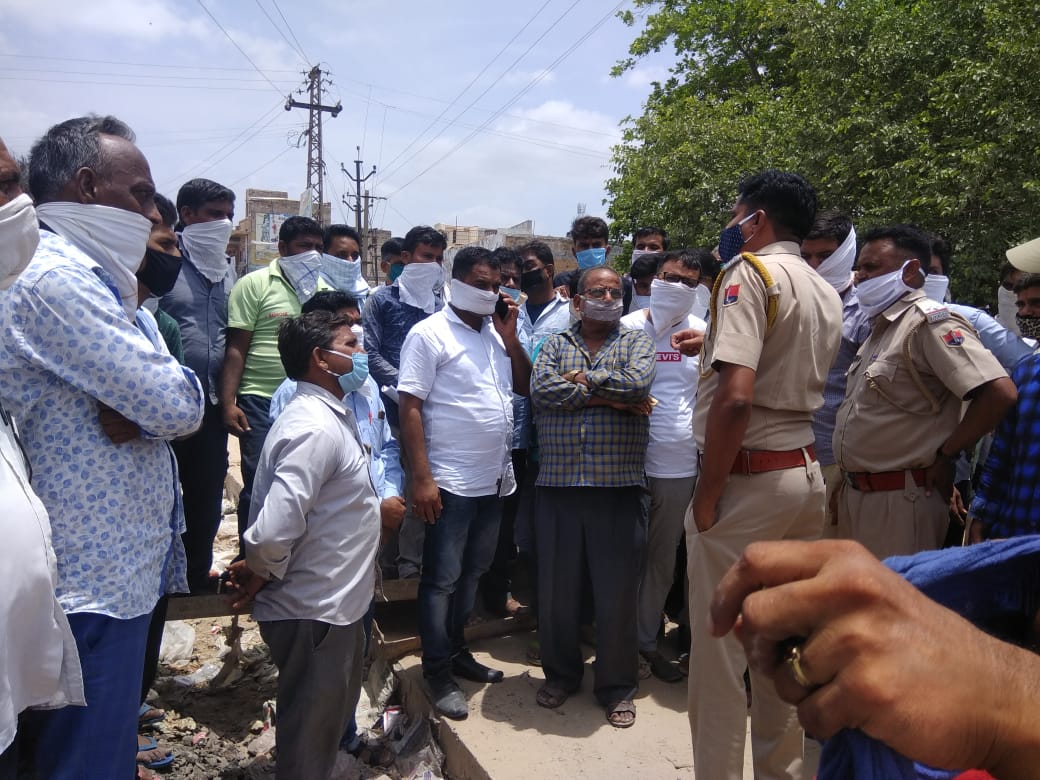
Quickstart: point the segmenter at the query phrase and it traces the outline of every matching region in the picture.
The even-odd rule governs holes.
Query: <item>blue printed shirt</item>
[[[57,597],[66,613],[91,612],[126,620],[149,613],[163,591],[187,590],[177,529],[175,465],[166,440],[191,434],[201,425],[204,406],[202,387],[193,372],[159,349],[128,318],[100,266],[67,241],[43,229],[34,260],[0,300],[0,395],[18,423],[33,475],[33,487],[49,513],[58,568]],[[142,436],[124,444],[113,444],[102,431],[98,418],[100,404],[110,407],[141,427]]]
[[[1019,362],[1011,376],[1019,392],[1017,403],[998,426],[989,455],[982,472],[977,491],[971,505],[971,514],[986,526],[989,538],[1005,538],[1040,533],[1040,422],[1040,353]]]

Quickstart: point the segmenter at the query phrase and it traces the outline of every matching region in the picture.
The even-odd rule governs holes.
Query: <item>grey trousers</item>
[[[276,780],[328,780],[336,759],[339,744],[359,700],[364,649],[364,633],[362,621],[346,626],[338,626],[315,620],[260,621],[260,632],[279,671],[277,697]]]
[[[650,492],[650,506],[645,561],[640,582],[637,610],[639,651],[652,652],[657,650],[657,635],[662,623],[662,614],[665,601],[672,586],[676,567],[676,556],[684,531],[684,519],[691,502],[696,482],[696,476],[681,478],[660,478],[648,477]]]
[[[611,488],[579,487],[538,487],[536,491],[536,535],[539,587],[539,639],[546,682],[572,693],[580,687],[584,666],[579,640],[579,628],[582,597],[583,559],[587,565],[596,622],[595,696],[603,707],[633,697],[637,690],[636,594],[638,585],[639,551],[634,543],[641,510],[642,486]]]

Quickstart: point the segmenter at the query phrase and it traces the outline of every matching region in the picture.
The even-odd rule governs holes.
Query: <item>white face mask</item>
[[[301,304],[307,302],[316,292],[321,270],[322,254],[315,250],[305,252],[290,256],[279,257],[277,261],[279,267],[296,292]]]
[[[364,331],[362,325],[352,325],[351,328],[352,333],[354,334],[357,340],[358,344],[358,349],[364,349]]]
[[[927,297],[937,302],[945,302],[947,295],[949,284],[949,277],[939,274],[928,274],[924,280],[923,290]]]
[[[39,231],[37,218],[30,196],[22,194],[0,207],[0,289],[7,289],[27,266],[32,259],[39,241]]]
[[[495,307],[500,298],[498,293],[482,290],[467,284],[458,279],[452,279],[450,285],[452,305],[461,310],[481,316],[489,316],[494,313]]]
[[[187,252],[189,261],[206,279],[215,284],[224,279],[228,272],[229,266],[226,255],[227,246],[234,227],[229,219],[186,225],[180,234],[182,244]]]
[[[413,262],[406,265],[397,282],[402,302],[423,310],[429,314],[437,310],[436,294],[444,287],[444,271],[441,265],[435,262]]]
[[[322,274],[335,289],[353,294],[357,287],[357,283],[360,273],[360,261],[356,261],[340,258],[326,253],[322,255]]]
[[[816,270],[819,275],[839,293],[844,292],[852,282],[852,269],[856,256],[856,234],[853,227],[838,249],[824,260]]]
[[[711,291],[711,286],[702,282],[695,288],[696,300],[692,309],[692,313],[702,319],[706,319],[710,303]]]
[[[1008,290],[1000,284],[997,291],[998,320],[1007,328],[1012,331],[1017,335],[1021,335],[1016,321],[1017,309],[1017,295],[1012,290]]]
[[[678,282],[669,282],[655,278],[651,285],[651,293],[650,314],[656,335],[660,335],[688,316],[696,302],[696,292],[698,288],[692,288]]]
[[[582,318],[604,322],[615,323],[619,321],[623,313],[623,301],[619,299],[599,300],[588,298],[582,298],[583,304],[581,311]]]
[[[633,249],[631,257],[632,263],[639,258],[647,255],[660,254],[655,250],[647,250]]]
[[[873,278],[860,281],[856,288],[857,299],[860,307],[867,316],[871,318],[881,313],[908,292],[912,292],[916,289],[908,286],[902,280],[904,271],[911,260],[907,260],[899,270]]]
[[[95,204],[84,204],[69,202],[44,203],[36,209],[38,217],[55,232],[75,246],[100,265],[114,282],[127,316],[133,321],[137,307],[138,282],[135,274],[142,264],[152,226],[150,220],[140,214],[122,209]]]

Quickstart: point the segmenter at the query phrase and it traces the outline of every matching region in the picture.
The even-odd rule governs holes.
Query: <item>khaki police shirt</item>
[[[753,407],[742,445],[743,449],[783,451],[805,447],[813,442],[812,414],[822,403],[822,394],[828,371],[838,351],[842,326],[842,304],[837,292],[801,259],[798,243],[778,241],[755,252],[779,287],[780,296],[776,321],[767,332],[767,298],[765,281],[748,261],[734,260],[726,269],[717,294],[717,322],[709,326],[702,352],[703,367],[723,362],[755,369]],[[720,378],[715,370],[701,379],[694,417],[694,433],[698,448],[703,451],[707,417]]]
[[[833,441],[837,463],[846,471],[871,473],[928,467],[934,462],[937,449],[946,441],[961,419],[964,398],[983,384],[1008,375],[993,355],[982,345],[975,331],[964,320],[954,317],[919,290],[904,296],[872,320],[872,331],[849,368],[846,396],[838,411]],[[937,413],[913,380],[903,355],[906,336],[919,325],[910,340],[910,355],[925,387],[940,404]],[[931,321],[923,309],[936,309]]]

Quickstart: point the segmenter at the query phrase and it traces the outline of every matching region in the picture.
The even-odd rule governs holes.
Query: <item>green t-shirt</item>
[[[295,291],[273,260],[268,267],[248,273],[237,281],[231,291],[228,303],[228,327],[249,331],[253,334],[250,342],[237,395],[254,395],[269,398],[286,377],[277,346],[278,331],[284,318],[298,316],[301,312],[301,304]],[[331,289],[323,281],[319,281],[318,290]]]

